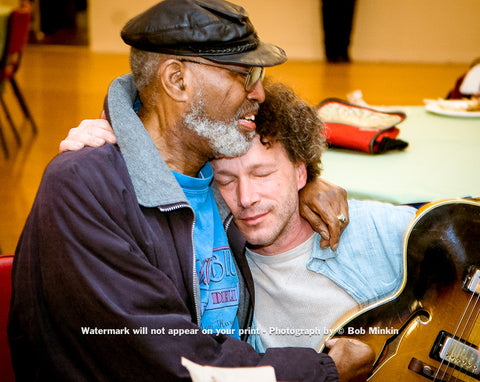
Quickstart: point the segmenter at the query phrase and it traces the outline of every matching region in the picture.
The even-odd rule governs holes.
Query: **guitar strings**
[[[480,334],[478,330],[476,332],[475,330],[474,336],[471,340],[470,342],[472,342],[477,348],[478,349],[479,340],[479,336],[478,335]],[[474,321],[475,324],[473,325],[471,330],[473,331],[474,329],[480,325],[480,323],[477,323],[480,315],[480,309],[478,309]],[[476,298],[479,300],[480,300],[480,296]],[[471,335],[471,332],[468,334]]]
[[[445,377],[449,371],[451,365],[451,361],[447,360],[446,362],[444,357],[441,361],[439,366],[434,376],[433,381],[437,381],[437,379],[442,370],[442,365],[446,364],[445,368],[443,369],[443,373],[440,378],[441,381],[445,381],[448,382],[452,376],[454,370],[452,370],[451,374],[448,375],[448,379],[445,379]],[[454,337],[457,337],[457,334],[462,323],[465,317],[473,298],[473,294],[470,298],[469,302],[467,303],[467,307],[465,308],[461,317],[453,334]]]
[[[463,340],[463,337],[468,324],[470,321],[473,312],[479,300],[478,294],[472,309],[470,307],[475,296],[475,294],[472,294],[461,318],[454,333],[453,334],[454,338],[458,338],[460,342],[464,341],[465,344],[467,340]],[[442,380],[448,382],[452,378],[455,371],[455,365],[451,368],[452,361],[447,361],[445,369],[442,376]],[[465,314],[470,310],[469,318],[465,322]],[[443,379],[449,370],[451,370],[451,374],[448,374],[448,379]],[[460,328],[463,322],[465,324],[463,329],[461,333],[459,333]],[[444,364],[446,360],[442,360],[440,367]],[[440,368],[436,371],[438,375]]]
[[[475,303],[470,312],[470,313],[469,317],[465,323],[465,326],[462,332],[457,336],[461,342],[470,347],[467,343],[466,337],[468,339],[473,329],[475,322],[475,318],[472,322],[472,316],[474,312],[477,312],[475,316],[476,317],[478,317],[478,314],[477,305],[479,301],[480,296],[477,295],[477,297]],[[469,328],[468,333],[466,333],[467,329],[467,325]],[[471,339],[468,342],[472,343]],[[471,295],[473,296],[476,294],[474,293]]]
[[[477,321],[480,314],[480,309],[476,308],[477,304],[480,300],[480,296],[477,292],[477,299],[474,308],[473,308],[476,312],[475,317],[471,323],[469,331],[465,338],[468,338],[469,343],[473,344],[474,346],[478,346],[478,335],[478,331],[475,331],[473,336],[471,339],[470,337],[475,328],[478,327]],[[478,373],[478,369],[476,369],[477,374]],[[467,340],[464,340],[466,344]],[[478,358],[477,359],[477,365],[478,363]],[[477,357],[478,357],[478,353],[477,352]],[[473,309],[472,312],[473,314]]]
[[[470,307],[475,296],[473,292],[462,315],[459,321],[456,329],[452,336],[459,338],[459,342],[467,343],[467,341],[463,339],[464,334],[470,321],[474,311],[476,312],[474,323],[478,317],[479,313],[476,309],[477,304],[480,300],[480,295],[478,293],[472,308],[470,310]],[[443,365],[446,365],[440,380],[448,382],[453,375],[455,368],[451,367],[452,361],[446,361],[443,358],[433,378],[433,381],[436,381]],[[446,381],[444,378],[449,370],[450,368],[452,373],[448,375],[448,379]],[[466,315],[469,310],[470,312],[466,321],[464,321]],[[461,327],[464,322],[464,326],[461,333],[459,333]],[[471,326],[468,336],[471,334],[472,328]]]
[[[459,342],[463,343],[468,346],[467,341],[468,340],[464,339],[469,337],[475,325],[476,320],[478,317],[479,312],[477,308],[477,305],[480,300],[480,296],[477,294],[477,297],[473,307],[471,308],[469,316],[465,323],[465,326],[461,333],[457,333],[453,334],[459,338]],[[476,293],[472,293],[472,297],[471,295],[470,300],[471,301],[475,295]],[[474,312],[476,312],[475,317],[472,322],[472,316]],[[466,333],[467,328],[468,324],[470,327],[468,333]],[[468,342],[472,343],[474,342],[471,338]],[[468,310],[469,309],[470,301],[466,309]],[[453,371],[452,374],[453,376]]]

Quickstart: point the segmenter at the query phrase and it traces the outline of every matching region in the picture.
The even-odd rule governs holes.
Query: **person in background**
[[[353,26],[353,21],[355,10],[355,0],[321,0],[321,6],[322,22],[324,34],[324,49],[327,62],[332,63],[346,63],[350,62],[349,48]]]
[[[234,226],[225,229],[222,222],[223,209],[217,207],[211,185],[213,174],[208,159],[240,155],[248,149],[255,134],[255,116],[265,97],[262,82],[265,67],[280,64],[287,58],[280,48],[260,41],[244,9],[224,0],[164,0],[129,21],[122,30],[122,39],[131,46],[130,60],[132,72],[113,81],[106,96],[105,111],[118,139],[118,145],[107,145],[59,155],[48,165],[16,250],[12,274],[12,294],[8,332],[16,378],[20,381],[42,380],[109,381],[113,380],[172,381],[189,379],[188,371],[181,365],[181,356],[200,364],[216,366],[249,366],[272,365],[279,380],[323,381],[346,380],[371,358],[369,351],[346,340],[334,343],[329,356],[306,348],[276,348],[259,354],[245,341],[252,321],[254,301],[253,282],[246,260],[241,254],[244,240]],[[330,206],[336,210],[333,219],[348,212],[341,191]]]
[[[448,93],[446,97],[448,99],[475,99],[480,101],[480,56],[479,58],[474,59],[469,68],[467,72],[461,75],[456,81],[453,88]],[[477,110],[480,109],[480,104],[477,108]]]

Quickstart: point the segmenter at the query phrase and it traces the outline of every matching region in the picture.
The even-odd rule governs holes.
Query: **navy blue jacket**
[[[107,99],[107,112],[117,135],[119,146],[108,145],[97,149],[87,148],[80,151],[60,154],[47,167],[35,201],[18,244],[12,273],[13,283],[12,301],[8,331],[15,371],[18,381],[48,380],[53,381],[169,381],[188,380],[188,372],[180,363],[181,355],[197,363],[218,366],[241,366],[274,365],[278,380],[326,381],[337,380],[337,372],[330,357],[305,348],[270,349],[264,354],[257,353],[245,342],[223,335],[200,334],[196,297],[198,279],[194,271],[193,240],[194,214],[178,184],[158,153],[131,107],[136,93],[130,75],[113,81]],[[241,326],[247,328],[252,317],[253,281],[243,254],[245,241],[232,224],[227,232],[242,282]],[[173,330],[184,330],[183,335],[174,335]]]

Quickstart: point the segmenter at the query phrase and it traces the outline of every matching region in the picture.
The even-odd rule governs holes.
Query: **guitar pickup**
[[[430,357],[441,362],[448,367],[452,367],[480,381],[480,359],[477,347],[473,344],[454,336],[444,331],[441,331],[438,336],[430,353]]]
[[[469,271],[464,281],[463,288],[464,291],[469,292],[475,294],[480,294],[480,269],[477,268],[473,266],[469,269]]]

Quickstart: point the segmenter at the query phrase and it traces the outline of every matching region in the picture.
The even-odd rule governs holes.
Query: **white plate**
[[[468,117],[479,118],[480,116],[480,111],[467,111],[449,110],[441,107],[435,102],[429,102],[425,107],[427,111],[437,114],[442,115],[456,117]],[[452,102],[456,102],[454,101],[449,101]]]

